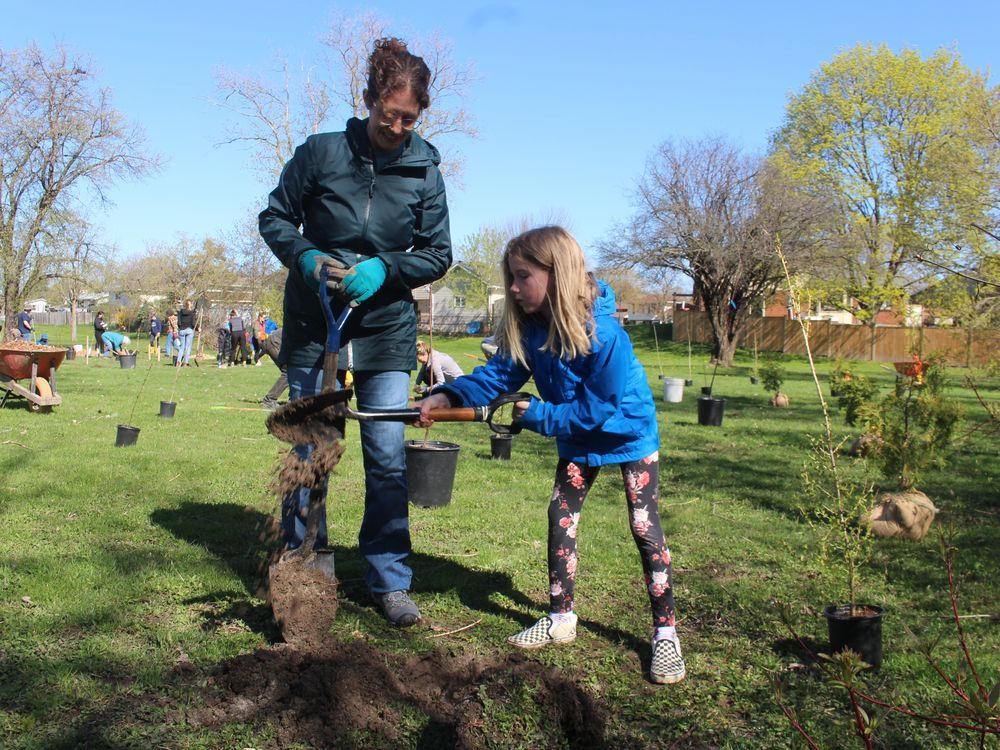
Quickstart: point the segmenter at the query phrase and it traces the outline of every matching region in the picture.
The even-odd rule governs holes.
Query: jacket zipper
[[[368,193],[368,199],[365,210],[362,237],[362,243],[366,240],[373,198],[376,177],[375,166],[373,161],[370,167],[371,171]],[[360,254],[356,254],[356,262],[360,261]]]

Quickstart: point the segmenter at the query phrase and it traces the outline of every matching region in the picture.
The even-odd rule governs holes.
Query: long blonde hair
[[[571,359],[591,352],[595,326],[592,309],[597,293],[596,284],[586,270],[586,259],[579,245],[569,232],[558,226],[545,226],[529,230],[508,241],[503,257],[502,268],[505,285],[505,305],[498,328],[497,339],[498,348],[506,352],[517,363],[527,367],[527,359],[522,340],[525,328],[531,316],[522,311],[510,290],[514,280],[507,261],[511,256],[534,264],[549,272],[552,280],[552,290],[546,300],[551,314],[548,326],[548,336],[540,351],[550,351],[560,358]]]

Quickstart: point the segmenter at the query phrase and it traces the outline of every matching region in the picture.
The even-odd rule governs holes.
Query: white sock
[[[675,626],[663,626],[661,627],[656,627],[655,630],[653,640],[655,642],[664,639],[668,639],[676,641],[678,640],[677,638]]]
[[[550,612],[549,617],[553,622],[555,624],[575,624],[577,617],[573,611],[563,613],[558,613]]]

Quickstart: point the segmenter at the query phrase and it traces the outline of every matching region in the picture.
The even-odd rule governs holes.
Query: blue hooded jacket
[[[518,390],[533,376],[541,401],[534,397],[520,421],[524,427],[547,436],[555,437],[560,458],[593,466],[622,463],[642,459],[659,449],[659,440],[655,406],[644,369],[634,354],[629,337],[613,317],[616,307],[614,292],[604,281],[598,281],[599,292],[593,308],[596,327],[596,340],[591,353],[567,361],[541,349],[548,335],[546,327],[530,323],[524,335],[524,347],[529,367],[521,367],[502,351],[471,373],[434,390],[451,394],[452,400],[464,406],[486,405],[501,394]]]

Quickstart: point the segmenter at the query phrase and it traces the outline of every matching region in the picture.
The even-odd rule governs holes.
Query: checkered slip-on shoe
[[[664,638],[653,643],[652,657],[650,669],[650,679],[656,684],[672,684],[680,681],[687,675],[681,652],[679,641],[668,638]]]
[[[541,618],[532,626],[508,638],[508,642],[515,647],[528,650],[541,648],[547,645],[569,643],[576,639],[576,619],[569,623],[554,623],[550,617],[546,616]]]

